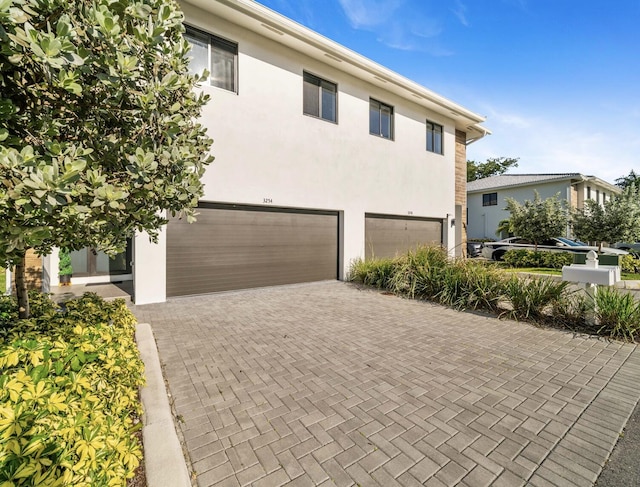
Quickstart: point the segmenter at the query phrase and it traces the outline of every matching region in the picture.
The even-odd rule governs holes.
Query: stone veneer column
[[[467,175],[466,152],[466,133],[462,131],[456,130],[455,135],[455,204],[461,206],[462,210],[462,222],[456,222],[456,226],[462,224],[461,241],[456,243],[457,247],[456,256],[466,256],[467,228],[466,222],[467,220]]]

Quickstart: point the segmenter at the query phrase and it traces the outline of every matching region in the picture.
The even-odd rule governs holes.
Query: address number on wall
[[[263,203],[268,204],[274,203],[273,202],[272,198],[263,198]]]

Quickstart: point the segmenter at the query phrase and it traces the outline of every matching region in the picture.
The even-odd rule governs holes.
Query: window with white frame
[[[427,143],[426,145],[427,151],[439,154],[443,154],[443,126],[426,120],[427,134]]]
[[[189,69],[191,73],[201,75],[205,69],[209,70],[209,81],[210,85],[237,93],[237,65],[238,47],[236,43],[221,38],[186,25],[185,37],[191,46],[189,55],[191,59]]]
[[[370,134],[375,135],[392,140],[393,138],[393,107],[373,99],[370,99]]]
[[[303,72],[303,114],[312,116],[336,123],[337,121],[337,85],[306,72]]]

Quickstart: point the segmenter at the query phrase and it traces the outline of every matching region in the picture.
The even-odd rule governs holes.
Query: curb
[[[144,409],[143,420],[143,434],[145,469],[148,487],[191,487],[191,482],[180,442],[176,430],[168,399],[156,344],[150,324],[137,324],[136,333],[136,339],[141,358],[145,366],[146,385],[140,390],[140,394]]]

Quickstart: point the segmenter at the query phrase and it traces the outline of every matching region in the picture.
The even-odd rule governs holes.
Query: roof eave
[[[561,177],[554,179],[541,180],[537,181],[521,183],[505,185],[495,186],[491,186],[479,189],[473,190],[468,190],[467,188],[467,193],[480,193],[488,191],[496,190],[500,190],[520,187],[527,186],[535,186],[541,184],[554,183],[564,181],[571,181],[579,178],[575,176],[568,176],[566,177]],[[570,184],[574,184],[573,182]]]

